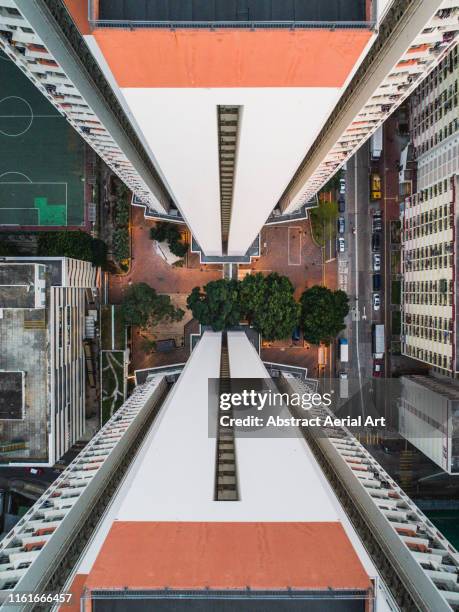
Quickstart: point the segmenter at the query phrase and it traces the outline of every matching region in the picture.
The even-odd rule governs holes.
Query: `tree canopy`
[[[155,289],[142,282],[134,284],[127,289],[123,298],[122,309],[124,320],[127,325],[135,325],[144,328],[152,326],[164,319],[168,319],[174,321],[178,321],[182,319],[184,315],[183,310],[174,307],[169,296],[167,295],[158,294]]]
[[[290,337],[299,320],[299,306],[294,297],[294,288],[288,277],[273,273],[266,276],[259,273],[247,275],[240,284],[240,299],[245,314],[249,321],[265,340],[283,339]]]
[[[303,330],[304,338],[313,344],[318,344],[322,341],[326,342],[337,336],[340,331],[345,328],[344,319],[349,311],[348,297],[342,290],[332,291],[328,288],[316,285],[306,290],[301,297],[301,323]]]
[[[176,224],[173,223],[161,222],[150,229],[150,236],[153,240],[157,240],[159,242],[167,242],[172,253],[178,257],[183,257],[187,254],[188,247],[186,243],[182,242],[182,236],[180,231]]]
[[[210,282],[205,285],[202,292],[200,287],[195,287],[187,299],[187,307],[192,311],[193,317],[199,321],[202,325],[210,326],[215,331],[220,331],[239,324],[242,314],[240,306],[239,293],[239,285],[238,281],[221,279],[219,280]]]
[[[15,245],[8,242],[0,235],[0,256],[11,256],[19,254]]]
[[[40,256],[65,256],[73,258],[92,262],[95,265],[102,266],[106,263],[107,251],[106,245],[102,240],[93,238],[88,234],[82,231],[79,230],[75,231],[59,231],[41,232],[37,234],[37,254]]]
[[[198,287],[194,288],[187,301],[188,308],[192,310],[193,315],[201,324],[211,326],[214,331],[220,331],[239,324],[241,319],[247,318],[251,324],[266,340],[282,339],[290,336],[294,328],[298,323],[299,307],[293,296],[294,288],[289,279],[276,273],[272,273],[267,276],[259,274],[249,274],[241,281],[223,279],[216,281],[212,281],[203,287],[203,291]]]

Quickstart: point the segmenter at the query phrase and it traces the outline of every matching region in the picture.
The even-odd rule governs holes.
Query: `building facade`
[[[459,388],[455,381],[429,376],[421,376],[414,375],[400,377],[401,393],[398,412],[399,418],[399,433],[447,473],[455,475],[459,474]]]
[[[11,58],[135,194],[135,201],[153,213],[177,220],[179,214],[191,230],[195,244],[207,257],[246,257],[270,214],[287,215],[315,204],[314,195],[378,127],[452,47],[459,29],[456,0],[352,2],[288,3],[265,1],[205,5],[200,2],[154,4],[135,1],[124,3],[41,0],[1,0],[0,5],[0,49]]]
[[[457,602],[457,551],[434,527],[403,491],[346,428],[332,425],[316,435],[289,425],[285,433],[269,433],[265,427],[222,429],[218,408],[220,387],[209,386],[209,378],[219,382],[230,375],[232,383],[250,377],[276,388],[258,354],[244,332],[204,333],[178,378],[161,371],[151,373],[12,530],[0,544],[0,595],[62,591],[73,594],[72,610],[150,609],[225,610],[265,610],[373,610],[398,609],[390,589],[402,609],[425,609],[449,612]],[[276,386],[282,394],[278,417],[292,417],[285,396],[312,392],[307,379],[277,366]],[[323,419],[328,409],[316,405],[307,416]],[[374,546],[363,547],[361,539],[366,528]],[[378,542],[384,542],[384,555],[378,557]],[[334,477],[327,472],[326,463],[332,464]]]
[[[402,271],[403,275],[402,292],[402,352],[431,366],[446,374],[454,375],[458,372],[456,303],[457,299],[457,264],[458,244],[457,240],[459,159],[458,90],[458,50],[456,46],[441,63],[427,78],[412,97],[410,104],[410,132],[417,166],[412,195],[405,199],[402,214]]]
[[[0,371],[4,382],[17,377],[17,371],[23,375],[22,392],[16,399],[17,407],[21,402],[22,410],[10,408],[10,416],[4,409],[0,419],[1,445],[0,454],[1,464],[29,465],[52,465],[83,435],[85,427],[85,358],[83,343],[85,332],[86,289],[96,289],[96,269],[88,262],[67,258],[46,257],[34,258],[6,258],[0,265],[1,284],[0,291],[0,307],[2,311],[0,322]],[[0,395],[2,402],[7,403],[9,395],[2,384]]]

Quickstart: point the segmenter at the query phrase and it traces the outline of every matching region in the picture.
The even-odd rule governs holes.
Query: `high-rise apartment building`
[[[4,0],[0,2],[0,47],[24,72],[133,191],[137,201],[154,214],[180,213],[192,231],[195,243],[207,257],[246,257],[270,214],[290,214],[308,206],[318,190],[392,112],[453,45],[458,29],[456,0],[376,1],[273,2],[265,0],[221,3],[184,2],[116,2],[72,0]]]
[[[259,426],[245,430],[221,425],[218,409],[219,398],[209,380],[231,376],[232,381],[242,378],[259,379],[283,394],[277,417],[292,418],[285,398],[312,392],[309,382],[277,366],[277,388],[244,332],[204,333],[176,383],[167,382],[167,372],[153,372],[88,444],[0,544],[0,594],[4,599],[16,593],[71,592],[74,598],[71,610],[179,610],[353,610],[420,609],[450,612],[457,603],[457,552],[347,429],[333,424],[323,430],[292,426],[275,434]],[[301,412],[312,419],[332,414],[324,406]]]
[[[454,375],[459,371],[457,348],[457,289],[459,161],[458,50],[456,46],[429,75],[410,99],[410,135],[414,149],[417,171],[412,195],[405,199],[402,214],[402,271],[403,275],[402,308],[403,315],[402,350],[404,354],[424,362],[445,374]]]
[[[23,465],[53,465],[83,435],[85,428],[85,359],[83,341],[85,333],[86,291],[96,288],[96,269],[88,262],[63,257],[17,258],[7,257],[0,264],[0,401],[0,464]]]
[[[413,375],[400,377],[401,391],[398,412],[400,434],[446,472],[453,474],[459,474],[459,422],[458,418],[459,410],[459,387],[456,382],[440,377]]]

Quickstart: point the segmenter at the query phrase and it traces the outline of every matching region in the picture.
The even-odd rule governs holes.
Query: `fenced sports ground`
[[[1,85],[0,102],[0,225],[15,226],[80,226],[84,224],[84,142],[66,120],[7,57],[0,52],[0,81]]]

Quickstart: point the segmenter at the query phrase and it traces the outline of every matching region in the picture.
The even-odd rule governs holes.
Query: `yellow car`
[[[370,196],[371,200],[380,200],[381,198],[381,178],[379,174],[373,173],[372,175],[371,173],[370,188]]]

